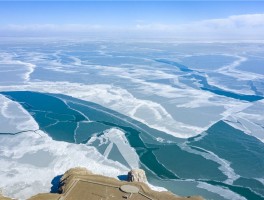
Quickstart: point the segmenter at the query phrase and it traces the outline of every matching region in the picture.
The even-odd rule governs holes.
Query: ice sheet
[[[0,119],[12,123],[6,123],[5,126],[0,126],[0,132],[17,131],[26,131],[15,135],[7,134],[0,134],[0,163],[1,167],[0,174],[0,187],[4,195],[20,199],[25,199],[35,194],[42,192],[49,192],[52,185],[51,182],[53,178],[64,173],[68,169],[79,166],[85,167],[95,173],[112,177],[116,177],[121,174],[126,174],[129,169],[120,163],[109,160],[99,153],[96,148],[90,146],[79,144],[73,144],[65,142],[54,141],[45,133],[38,130],[38,126],[32,117],[18,104],[6,98],[1,95],[0,102],[1,104],[5,104],[8,106],[4,106],[4,112],[0,112]],[[37,130],[38,131],[27,131],[29,128]],[[16,125],[16,130],[11,126]]]

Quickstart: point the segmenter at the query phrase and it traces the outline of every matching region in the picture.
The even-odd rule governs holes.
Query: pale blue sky
[[[97,2],[67,2],[50,2],[52,1],[44,2],[14,2],[0,2],[0,24],[28,24],[53,23],[57,24],[74,23],[82,24],[84,23],[121,25],[126,25],[129,23],[135,23],[139,20],[144,20],[148,22],[161,23],[174,23],[216,18],[224,18],[233,15],[264,13],[264,2],[236,2],[223,1],[221,2],[197,1],[155,2],[132,2],[105,2],[101,1]]]
[[[233,28],[234,33],[244,31],[243,26],[248,33],[243,33],[243,38],[248,37],[248,39],[262,39],[260,34],[256,34],[253,30],[247,30],[253,28],[260,32],[264,30],[264,1],[223,1],[219,2],[213,1],[169,1],[165,2],[151,1],[129,1],[117,1],[113,2],[107,1],[92,2],[94,1],[68,2],[59,1],[55,2],[50,1],[42,2],[38,1],[18,2],[13,1],[5,2],[0,0],[0,36],[25,35],[41,35],[47,32],[51,35],[53,33],[60,34],[72,32],[76,33],[102,32],[114,34],[116,32],[127,32],[144,35],[148,35],[152,31],[165,37],[175,35],[177,32],[181,38],[189,29],[193,27],[192,33],[197,31],[197,36],[206,37],[206,34],[222,35],[223,28],[227,26],[226,34],[231,34]],[[200,26],[204,31],[198,30]]]

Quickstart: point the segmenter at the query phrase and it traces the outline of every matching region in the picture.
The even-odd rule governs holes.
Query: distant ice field
[[[6,180],[8,174],[12,174],[8,182],[2,181],[0,187],[7,195],[22,199],[38,192],[48,191],[52,187],[51,180],[72,166],[85,166],[95,172],[115,177],[126,173],[131,168],[141,167],[146,170],[150,184],[168,189],[177,194],[186,196],[199,194],[209,199],[263,199],[264,193],[263,175],[264,163],[264,121],[263,117],[264,105],[264,81],[262,61],[264,54],[263,44],[240,44],[208,43],[198,44],[126,42],[77,42],[73,41],[53,42],[43,40],[24,43],[6,41],[0,44],[0,77],[0,103],[1,107],[0,124],[7,124],[0,128],[0,141],[1,145],[0,160],[6,168],[0,172],[0,180]],[[21,181],[25,166],[33,167],[36,173],[44,168],[50,171],[50,177],[45,177],[43,183],[39,182],[41,177],[33,181],[41,185],[37,188],[30,188],[33,182]],[[62,150],[69,147],[73,153],[66,156],[51,147],[59,144]],[[13,154],[14,146],[18,140],[25,141],[19,145],[21,153]],[[69,163],[70,159],[78,159],[78,150],[83,158],[82,162]],[[88,155],[86,151],[99,155],[96,159]],[[23,145],[33,146],[25,151]],[[97,170],[99,165],[101,170]]]

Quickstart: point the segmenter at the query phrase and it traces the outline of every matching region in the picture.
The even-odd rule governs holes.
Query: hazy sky
[[[119,37],[123,36],[149,38],[162,37],[192,39],[241,39],[245,40],[264,39],[264,1],[179,1],[169,1],[165,2],[153,1],[117,1],[113,2],[107,1],[78,1],[80,2],[60,1],[55,2],[49,1],[44,2],[36,1],[30,1],[26,2],[20,1],[0,1],[0,36],[66,36],[91,35]]]

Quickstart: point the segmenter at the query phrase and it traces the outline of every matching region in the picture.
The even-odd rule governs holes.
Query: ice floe
[[[239,200],[246,200],[246,198],[236,193],[222,187],[211,185],[203,182],[199,182],[197,186],[197,187],[202,188],[207,190],[218,194],[226,199]]]
[[[255,137],[264,142],[264,118],[263,114],[264,106],[264,102],[263,100],[254,103],[244,109],[240,110],[233,114],[228,116],[225,118],[225,122],[237,129],[241,130],[246,133]]]
[[[9,134],[0,134],[0,163],[1,167],[0,174],[0,187],[2,190],[3,194],[14,198],[25,199],[37,193],[44,192],[49,192],[52,186],[51,182],[53,178],[64,173],[64,172],[70,168],[78,166],[86,167],[95,173],[115,177],[121,174],[125,174],[129,169],[120,163],[108,159],[98,152],[95,147],[79,144],[74,144],[52,140],[46,133],[38,130],[38,126],[30,114],[25,111],[19,104],[1,96],[0,101],[1,104],[9,103],[10,104],[4,107],[4,112],[0,113],[1,121],[6,121],[5,126],[1,126],[0,132],[26,131],[15,135]],[[119,142],[122,149],[126,150],[127,147],[121,142],[125,142],[120,134],[119,137],[112,135],[111,139],[120,138]],[[30,129],[36,129],[36,131],[27,130]],[[13,126],[17,127],[14,130]],[[12,118],[9,116],[15,116]]]
[[[139,157],[136,152],[129,144],[125,136],[125,133],[118,129],[114,128],[104,131],[103,135],[98,136],[100,137],[94,136],[88,141],[88,145],[92,145],[96,140],[100,140],[98,146],[104,145],[108,145],[107,146],[103,154],[104,155],[107,159],[113,147],[114,143],[118,149],[118,150],[127,163],[131,169],[135,169],[139,168],[139,161],[140,163]]]

